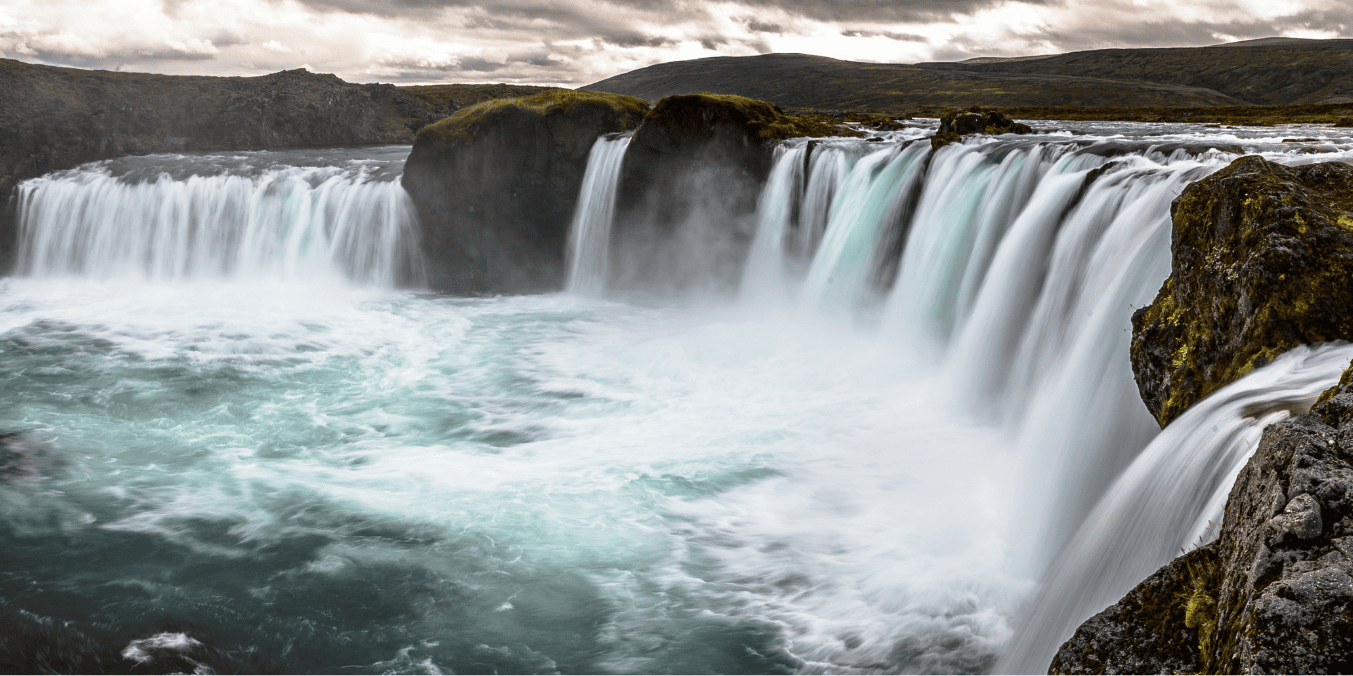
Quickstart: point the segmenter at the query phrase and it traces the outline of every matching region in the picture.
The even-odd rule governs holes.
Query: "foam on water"
[[[1038,666],[1069,628],[1153,569],[1218,508],[1216,493],[1266,420],[1236,413],[1233,398],[1206,402],[1190,430],[1227,429],[1206,449],[1186,432],[1157,434],[1132,385],[1124,333],[1132,307],[1147,302],[1168,270],[1168,202],[1187,182],[1225,165],[1230,154],[1164,145],[1123,124],[1091,137],[985,139],[933,151],[910,130],[884,141],[797,141],[781,150],[760,205],[742,299],[649,306],[569,294],[467,300],[395,290],[395,263],[363,268],[351,253],[400,251],[401,217],[380,217],[350,232],[365,244],[343,254],[340,217],[314,204],[400,204],[396,161],[306,154],[139,158],[95,165],[26,184],[28,276],[0,280],[0,434],[0,542],[10,564],[0,580],[0,620],[77,672],[131,667],[144,657],[167,670],[321,672],[966,672]],[[237,183],[254,187],[226,200],[276,215],[260,249],[198,247],[203,220],[164,215],[199,212]],[[1337,374],[1338,347],[1254,373],[1241,409],[1301,399]],[[1217,145],[1230,136],[1286,162],[1310,161],[1273,139],[1175,129],[1182,140]],[[140,204],[190,192],[187,211],[128,210],[122,221],[67,207]],[[97,240],[120,228],[148,247],[89,247],[78,229]],[[1188,486],[1178,487],[1180,443],[1202,448]],[[1141,522],[1140,495],[1179,513]],[[258,221],[219,218],[223,233]],[[1094,591],[1059,597],[1056,584]],[[1171,502],[1186,489],[1208,500]],[[592,238],[588,261],[605,250]]]

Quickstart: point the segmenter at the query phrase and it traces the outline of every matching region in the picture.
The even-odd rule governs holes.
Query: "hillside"
[[[963,62],[916,64],[922,68],[935,72],[996,73],[1089,77],[1120,81],[1141,81],[1210,89],[1251,104],[1353,103],[1353,40],[1303,40],[1284,38],[1269,38],[1201,48],[1131,49],[1111,49],[1076,52],[1051,56],[972,60]]]
[[[1113,107],[1238,105],[1243,101],[1206,89],[1173,84],[1161,84],[1053,74],[999,72],[987,70],[965,70],[891,64],[868,64],[800,54],[770,54],[750,57],[719,57],[659,64],[609,78],[585,87],[592,90],[635,96],[653,101],[669,95],[703,92],[735,94],[768,101],[787,108],[801,108],[898,111],[917,106],[967,106],[976,102],[993,106],[1109,106]]]
[[[771,101],[783,107],[893,111],[916,107],[987,105],[1007,107],[1188,107],[1336,103],[1353,102],[1353,40],[1311,40],[1268,38],[1211,47],[1159,49],[1107,49],[1055,55],[1006,58],[978,58],[955,63],[889,64],[861,63],[801,54],[772,54],[749,57],[719,57],[654,65],[594,83],[586,88],[655,100],[668,95],[705,91],[735,94]]]

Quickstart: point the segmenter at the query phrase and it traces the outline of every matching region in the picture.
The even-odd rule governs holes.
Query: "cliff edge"
[[[1254,370],[1295,345],[1353,339],[1353,207],[1353,166],[1336,162],[1287,167],[1250,155],[1187,187],[1173,203],[1172,271],[1152,304],[1134,312],[1131,362],[1142,399],[1162,428],[1200,399]]]

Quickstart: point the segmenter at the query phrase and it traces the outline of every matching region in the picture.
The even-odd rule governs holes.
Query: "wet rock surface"
[[[1343,384],[1326,393],[1310,412],[1270,426],[1231,490],[1217,541],[1169,563],[1117,604],[1086,622],[1059,651],[1051,667],[1051,673],[1342,673],[1353,671],[1353,387],[1350,367]],[[1137,612],[1146,607],[1164,608],[1164,612]]]
[[[1017,122],[998,110],[984,110],[978,106],[973,106],[968,111],[950,112],[942,117],[937,133],[930,138],[932,147],[937,149],[959,140],[964,136],[979,134],[995,135],[1012,133],[1021,134],[1030,134],[1034,132],[1030,126]]]
[[[522,293],[559,290],[565,282],[565,252],[569,228],[591,148],[600,135],[635,129],[649,108],[641,99],[581,91],[555,90],[527,97],[491,100],[461,109],[447,119],[420,130],[406,165],[403,180],[419,214],[421,243],[426,260],[428,283],[435,290],[462,293]]]
[[[667,97],[657,103],[636,132],[622,166],[611,268],[619,283],[631,289],[654,285],[664,288],[725,287],[735,284],[755,227],[752,219],[758,195],[771,169],[775,141],[802,134],[795,122],[772,104],[737,96],[699,94]]]
[[[1215,563],[1215,555],[1210,549],[1199,549],[1177,558],[1143,581],[1118,602],[1086,621],[1058,651],[1049,669],[1051,674],[1157,674],[1194,673],[1199,669],[1198,628],[1188,626],[1188,597],[1191,590],[1193,571]]]
[[[1134,312],[1131,361],[1141,397],[1162,428],[1199,399],[1261,366],[1295,345],[1353,339],[1353,287],[1347,283],[1353,273],[1353,167],[1339,162],[1287,167],[1251,155],[1237,160],[1224,169],[1187,187],[1173,205],[1172,273],[1151,305]]]

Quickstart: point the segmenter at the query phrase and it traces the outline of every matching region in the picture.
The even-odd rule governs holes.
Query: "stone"
[[[425,260],[427,285],[434,290],[462,294],[547,292],[561,289],[565,282],[565,255],[568,231],[592,146],[601,135],[636,129],[649,107],[642,99],[561,88],[526,97],[490,100],[463,108],[448,118],[419,130],[402,178],[418,213],[420,241]]]
[[[1353,234],[1353,166],[1336,162],[1287,167],[1250,155],[1187,187],[1173,203],[1172,272],[1151,304],[1134,312],[1131,362],[1141,397],[1162,428],[1198,400],[1260,367],[1295,345],[1353,339]]]

